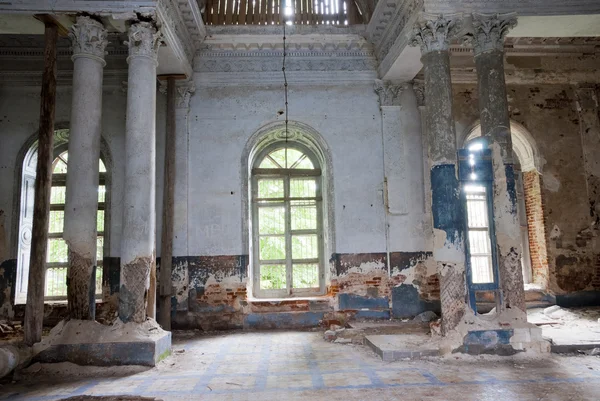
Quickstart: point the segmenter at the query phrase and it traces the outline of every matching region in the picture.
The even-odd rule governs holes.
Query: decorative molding
[[[553,15],[587,15],[600,13],[600,2],[592,0],[500,0],[425,0],[425,11],[431,13],[479,12],[488,13],[497,13],[516,12],[520,15],[526,16]]]
[[[129,27],[128,38],[127,44],[129,48],[129,55],[128,60],[133,57],[144,57],[152,59],[157,64],[158,49],[160,46],[161,35],[153,24],[149,22],[136,22]]]
[[[379,98],[380,107],[391,106],[400,106],[400,96],[403,90],[403,85],[395,84],[385,81],[377,79],[374,84],[374,91],[378,94]]]
[[[370,86],[377,77],[375,70],[365,71],[321,71],[317,72],[311,71],[287,71],[286,67],[288,83],[292,88],[295,85],[327,86],[336,85],[363,85]],[[270,71],[262,72],[241,72],[235,73],[217,72],[195,73],[195,80],[198,86],[203,87],[250,86],[248,87],[274,85],[283,87],[283,80],[281,70],[275,72]]]
[[[482,53],[495,50],[499,51],[503,51],[504,47],[504,39],[510,29],[514,28],[517,24],[517,18],[516,13],[500,14],[478,14],[474,13],[472,16],[472,32],[465,35],[465,41],[473,43],[475,57]]]
[[[425,94],[424,81],[419,79],[415,79],[412,84],[415,95],[417,102],[417,106],[421,107],[425,106]]]
[[[36,69],[31,71],[0,71],[0,85],[7,87],[32,87],[36,88],[36,96],[39,96],[39,88],[42,82],[42,75]],[[123,81],[127,82],[128,70],[110,70],[104,69],[103,76],[103,88],[105,89],[114,87],[121,88]],[[68,88],[72,86],[73,79],[72,70],[59,70],[57,73],[57,86],[60,88]]]
[[[195,84],[193,80],[187,81],[181,81],[176,84],[176,109],[180,109],[187,110],[189,109],[190,100],[192,96],[196,89]]]
[[[417,23],[413,29],[413,35],[410,44],[412,46],[420,46],[422,55],[433,51],[443,51],[449,49],[449,42],[462,28],[462,18],[457,15],[444,16],[439,14],[436,19],[428,18]]]
[[[416,20],[423,8],[423,0],[401,0],[402,4],[397,9],[397,11],[393,19],[388,23],[383,25],[381,30],[384,32],[377,46],[377,56],[379,60],[384,60],[392,48],[398,41],[404,37],[408,40],[412,31],[412,21]],[[407,44],[400,44],[400,47],[404,47]],[[376,40],[376,35],[372,38]],[[399,55],[402,48],[398,52]]]
[[[78,16],[75,23],[71,28],[69,34],[72,45],[71,49],[73,53],[72,59],[74,60],[79,57],[86,57],[95,59],[101,62],[103,66],[106,64],[104,57],[107,53],[106,48],[108,44],[107,31],[101,23],[87,16]]]

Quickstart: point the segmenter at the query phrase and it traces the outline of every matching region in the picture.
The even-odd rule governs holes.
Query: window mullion
[[[285,207],[285,233],[286,255],[286,284],[287,294],[291,296],[292,282],[292,250],[291,227],[291,207],[289,199],[290,195],[290,183],[289,176],[284,176],[284,187]]]

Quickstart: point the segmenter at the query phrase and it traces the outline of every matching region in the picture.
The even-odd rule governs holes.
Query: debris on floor
[[[596,348],[600,348],[600,324],[598,320],[600,317],[600,307],[566,308],[555,305],[547,308],[537,308],[528,310],[528,321],[541,327],[543,336],[552,342],[552,352],[566,352],[573,353],[581,351],[590,351]]]

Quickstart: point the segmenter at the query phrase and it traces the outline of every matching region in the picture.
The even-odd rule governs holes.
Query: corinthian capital
[[[182,109],[186,110],[189,109],[190,98],[195,91],[195,84],[193,80],[182,82],[177,84],[176,89],[177,94],[176,97],[176,109]]]
[[[380,80],[375,80],[374,90],[378,94],[380,102],[380,106],[400,106],[400,96],[403,89],[401,85],[392,84],[392,83]]]
[[[149,22],[138,22],[133,24],[129,27],[127,44],[129,48],[129,58],[136,57],[145,57],[150,58],[156,62],[157,62],[158,49],[160,45],[161,36],[154,25]]]
[[[448,50],[449,46],[449,41],[461,30],[462,24],[462,20],[455,15],[449,16],[440,15],[436,18],[432,19],[431,18],[420,21],[415,24],[411,41],[411,46],[420,46],[422,54],[425,54],[434,51]]]
[[[105,65],[104,57],[106,53],[105,50],[108,43],[107,36],[107,31],[101,23],[87,16],[78,16],[75,24],[70,28],[69,37],[71,40],[73,56],[72,57],[73,60],[79,57],[86,57],[98,59]]]
[[[508,14],[473,14],[472,19],[473,33],[467,36],[467,40],[472,40],[475,56],[487,51],[496,50],[502,51],[504,39],[509,30],[513,28],[517,25],[517,17],[516,13],[510,13]]]

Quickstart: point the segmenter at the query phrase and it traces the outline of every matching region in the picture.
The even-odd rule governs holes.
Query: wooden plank
[[[160,313],[158,320],[164,330],[171,330],[171,306],[172,280],[171,276],[172,270],[173,244],[174,222],[174,199],[176,146],[175,148],[176,132],[175,105],[176,101],[176,83],[175,78],[169,77],[167,81],[167,98],[165,152],[163,208],[162,219],[161,246],[160,286],[159,291]]]
[[[295,2],[293,12],[292,21],[294,21],[294,24],[300,24],[301,14],[301,0],[295,0]]]
[[[213,7],[211,17],[211,21],[212,25],[217,25],[218,23],[218,14],[220,3],[223,1],[221,0],[213,0]]]
[[[268,25],[272,25],[273,21],[273,0],[268,0],[267,3],[267,11],[266,24]]]
[[[337,21],[339,25],[344,25],[345,20],[346,18],[343,7],[344,7],[343,0],[337,0]]]
[[[41,101],[38,140],[38,150],[35,185],[33,220],[31,239],[31,252],[24,326],[24,341],[28,346],[41,341],[43,324],[44,304],[45,275],[51,186],[52,180],[53,142],[56,95],[56,46],[59,28],[54,22],[45,21],[45,28],[44,69],[42,78]]]
[[[234,0],[227,0],[226,12],[225,17],[225,24],[227,25],[231,25],[232,21],[233,7]]]
[[[225,12],[227,0],[219,0],[219,9],[218,20],[218,24],[221,25],[224,23],[225,19]]]
[[[247,6],[247,0],[240,0],[239,12],[238,17],[238,24],[240,25],[244,25],[246,24]]]
[[[273,19],[276,24],[281,24],[281,0],[274,0],[274,5],[275,9],[274,10],[274,14]]]
[[[210,24],[211,18],[211,12],[213,0],[206,0],[206,3],[204,13],[204,22],[205,20],[207,25]]]
[[[325,13],[324,6],[326,0],[317,0],[318,2],[319,7],[319,11],[317,16],[317,20],[318,24],[323,24],[325,19],[324,14]]]
[[[358,8],[355,3],[354,0],[347,0],[348,20],[348,24],[351,25],[358,24],[360,19],[360,14],[359,16]]]
[[[267,15],[268,1],[266,0],[261,0],[261,24],[266,24],[267,19]]]

